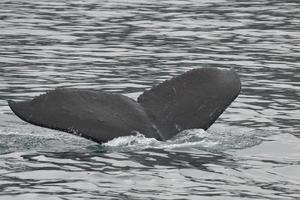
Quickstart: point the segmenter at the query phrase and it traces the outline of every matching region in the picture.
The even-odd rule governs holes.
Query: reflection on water
[[[88,199],[105,197],[105,199],[198,199],[201,195],[208,199],[240,198],[251,199],[296,199],[300,196],[299,151],[295,146],[299,146],[300,94],[300,34],[300,5],[298,0],[271,0],[253,1],[219,0],[206,1],[182,0],[147,1],[141,0],[116,0],[108,1],[86,0],[37,1],[25,0],[1,0],[0,8],[0,133],[3,137],[0,143],[1,160],[0,175],[1,199]],[[179,149],[166,147],[168,143],[158,144],[158,148],[144,149],[134,143],[134,150],[122,153],[115,149],[108,152],[101,146],[79,139],[29,125],[16,118],[9,110],[6,99],[20,100],[29,98],[56,87],[67,87],[86,88],[121,93],[136,98],[142,91],[171,77],[193,68],[202,66],[213,67],[233,68],[239,72],[243,87],[241,95],[220,118],[217,122],[222,128],[216,131],[216,126],[209,132],[217,135],[214,140],[219,151],[191,146]],[[236,143],[249,139],[253,144],[240,149],[232,148],[231,137],[217,137],[225,127],[241,137],[234,137]],[[246,127],[254,131],[259,140],[254,140],[241,134],[241,130],[233,127]],[[276,136],[265,135],[263,131],[270,132]],[[207,141],[212,142],[212,137],[204,137]]]

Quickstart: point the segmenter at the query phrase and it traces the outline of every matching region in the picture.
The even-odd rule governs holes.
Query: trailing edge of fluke
[[[23,120],[32,124],[79,135],[85,138],[101,143],[106,142],[114,138],[122,136],[134,135],[138,132],[148,137],[152,137],[161,140],[168,140],[182,130],[197,128],[208,129],[239,94],[241,87],[240,79],[237,73],[232,69],[207,68],[194,69],[166,81],[146,91],[138,97],[137,101],[122,95],[92,90],[82,89],[58,88],[27,101],[18,102],[8,101],[9,106],[15,114]]]

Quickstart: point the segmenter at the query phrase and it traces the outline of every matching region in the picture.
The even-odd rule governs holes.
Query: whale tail
[[[172,79],[166,81],[146,91],[138,98],[138,102],[141,104],[152,121],[163,134],[164,139],[169,139],[182,130],[196,128],[208,129],[239,94],[241,87],[240,79],[237,74],[233,69],[229,70],[214,68],[200,68],[198,69],[194,69]]]
[[[141,106],[133,100],[125,96],[118,94],[114,94],[90,90],[76,89],[67,89],[59,88],[57,89],[41,95],[31,100],[19,102],[9,101],[8,103],[13,112],[20,118],[25,121],[38,126],[49,128],[75,134],[88,139],[101,143],[106,142],[116,137],[132,135],[137,132],[140,132],[144,134],[148,137],[153,137],[157,139],[161,138],[153,127],[151,122]]]
[[[116,137],[130,135],[140,132],[147,137],[153,137],[160,140],[168,140],[180,131],[186,129],[197,128],[208,129],[239,94],[241,87],[240,79],[234,70],[226,70],[215,68],[199,68],[187,72],[164,82],[146,91],[138,97],[137,102],[123,95],[89,90],[75,89],[64,89],[62,88],[54,90],[28,101],[19,102],[9,101],[8,103],[13,112],[23,120],[36,125],[40,126],[72,133],[76,133],[83,137],[100,143],[108,141]]]

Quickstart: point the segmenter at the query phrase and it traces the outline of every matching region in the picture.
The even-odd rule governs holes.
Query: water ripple
[[[163,199],[198,199],[202,197],[208,199],[299,199],[299,152],[300,88],[299,41],[300,17],[298,0],[247,1],[227,0],[198,1],[192,0],[165,0],[161,1],[121,0],[104,1],[90,0],[33,1],[29,0],[2,0],[0,4],[0,87],[0,149],[1,199]],[[56,87],[86,88],[121,93],[136,99],[145,89],[190,69],[203,66],[212,67],[233,68],[240,74],[243,87],[240,95],[218,120],[208,133],[200,130],[185,133],[172,141],[161,142],[139,137],[117,139],[103,146],[61,133],[32,126],[18,120],[10,111],[6,101],[28,99]]]

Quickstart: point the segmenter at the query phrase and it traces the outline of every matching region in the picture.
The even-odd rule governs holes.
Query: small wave
[[[1,135],[0,148],[0,154],[5,154],[10,152],[23,151],[44,151],[55,152],[60,151],[81,152],[92,153],[137,151],[151,148],[170,149],[185,149],[192,148],[212,152],[224,151],[232,149],[242,149],[251,147],[260,144],[263,139],[261,138],[267,134],[260,131],[243,128],[222,128],[220,129],[214,129],[207,132],[202,129],[196,129],[184,130],[171,139],[166,141],[159,141],[153,138],[147,138],[143,135],[139,133],[135,135],[129,136],[119,137],[100,145],[88,140],[68,134],[52,131],[41,133],[26,133],[18,132],[0,131]]]
[[[109,151],[132,151],[141,150],[149,148],[164,148],[171,149],[194,148],[212,152],[229,150],[230,149],[242,149],[251,147],[259,144],[263,141],[260,137],[260,132],[247,129],[245,130],[242,129],[234,131],[230,130],[224,130],[221,132],[207,132],[202,129],[192,129],[188,130],[184,130],[171,139],[164,142],[157,140],[153,138],[147,138],[143,135],[139,133],[137,135],[120,137],[114,139],[102,145]]]
[[[51,152],[75,150],[77,151],[81,149],[86,149],[84,148],[92,143],[92,142],[84,139],[78,138],[75,136],[54,131],[50,132],[38,133],[30,133],[26,132],[24,133],[16,131],[17,132],[7,131],[0,131],[1,138],[0,145],[0,154],[5,154],[13,152],[43,151],[47,151]]]
[[[154,138],[147,138],[143,135],[139,133],[135,134],[137,135],[119,137],[105,143],[102,145],[109,151],[125,151],[140,150],[152,147],[158,147],[161,142],[157,140]]]

